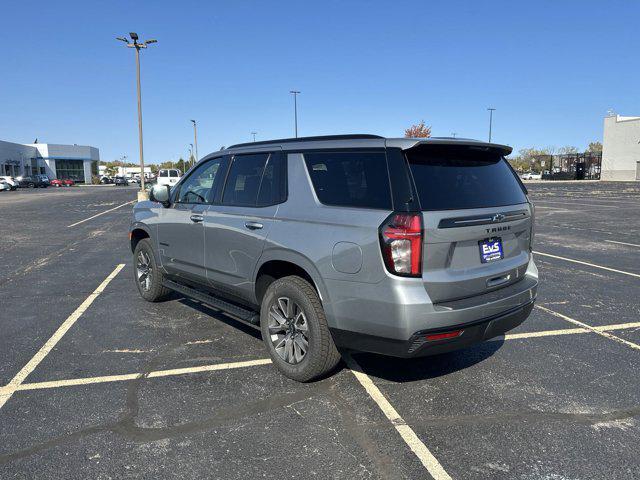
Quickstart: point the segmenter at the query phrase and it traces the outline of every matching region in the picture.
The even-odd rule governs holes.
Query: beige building
[[[604,118],[603,150],[601,180],[640,180],[640,117],[626,117],[618,115],[610,115]]]

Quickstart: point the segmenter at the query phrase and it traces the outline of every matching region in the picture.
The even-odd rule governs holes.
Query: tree
[[[603,147],[601,142],[595,141],[597,142],[590,142],[588,146],[587,151],[593,153],[602,153]]]
[[[565,147],[561,147],[558,151],[558,153],[562,155],[565,154],[577,154],[579,150],[578,149],[577,147],[571,146],[563,146]]]
[[[409,128],[405,130],[405,137],[410,138],[426,138],[431,137],[431,126],[426,126],[423,119],[419,124],[413,125]]]

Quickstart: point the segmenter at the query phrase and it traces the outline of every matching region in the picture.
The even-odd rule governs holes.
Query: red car
[[[60,187],[64,186],[67,187],[75,185],[74,181],[70,179],[53,179],[55,180],[51,180],[50,185],[56,187]]]

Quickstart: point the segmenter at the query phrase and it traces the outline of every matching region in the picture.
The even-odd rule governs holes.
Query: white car
[[[0,182],[4,182],[10,186],[10,190],[16,190],[19,186],[19,182],[14,178],[10,176],[0,176]]]
[[[167,185],[172,186],[176,184],[180,179],[182,174],[181,174],[180,170],[176,169],[162,169],[158,171],[157,184],[160,185]]]
[[[521,179],[526,180],[539,180],[543,177],[540,173],[530,172],[526,172],[521,175]]]
[[[7,191],[11,190],[11,186],[6,182],[2,180],[0,180],[0,191]]]

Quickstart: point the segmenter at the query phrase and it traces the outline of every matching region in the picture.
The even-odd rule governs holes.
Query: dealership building
[[[8,142],[0,140],[0,175],[16,176],[28,176],[38,174],[46,174],[49,178],[70,179],[80,183],[91,183],[92,176],[98,174],[99,151],[96,147],[77,145],[49,144],[45,143],[23,144]]]
[[[640,117],[631,117],[612,114],[604,118],[603,146],[601,180],[614,180],[625,181],[640,180]]]

